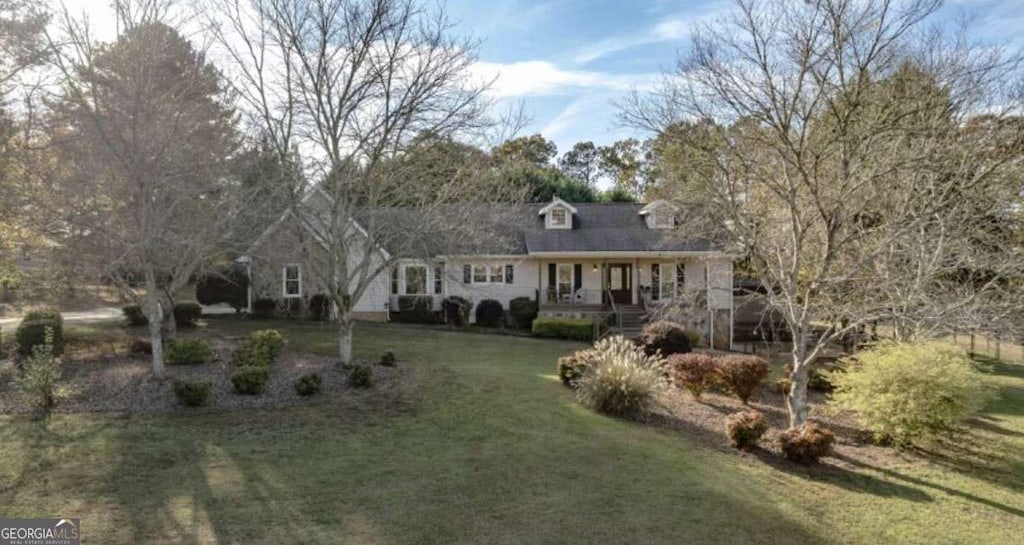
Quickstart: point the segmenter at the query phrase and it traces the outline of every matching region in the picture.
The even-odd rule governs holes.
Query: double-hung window
[[[286,264],[283,269],[283,298],[301,298],[301,268],[299,264]]]
[[[407,265],[404,267],[405,277],[405,294],[410,295],[423,295],[427,294],[427,267],[423,265]]]

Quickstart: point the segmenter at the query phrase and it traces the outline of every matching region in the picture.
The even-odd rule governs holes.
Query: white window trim
[[[506,280],[506,266],[515,264],[511,263],[467,263],[470,267],[470,285],[482,286],[485,285],[491,285],[495,286],[507,284]],[[476,281],[476,267],[484,267],[486,281]],[[492,271],[496,268],[499,270],[501,279],[500,281],[491,281],[492,275]]]
[[[571,229],[572,227],[573,215],[571,210],[564,206],[553,206],[545,216],[546,226],[549,229]],[[554,214],[555,210],[564,210],[565,219],[564,223],[559,224],[554,221]]]
[[[298,299],[302,297],[302,271],[301,264],[297,263],[286,263],[282,269],[282,297],[285,299]],[[288,276],[288,267],[295,267],[298,274],[296,281],[298,285],[298,289],[296,294],[288,294],[288,285],[289,281]]]

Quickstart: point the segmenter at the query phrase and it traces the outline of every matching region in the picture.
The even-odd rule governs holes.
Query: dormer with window
[[[539,211],[539,215],[545,218],[545,229],[572,229],[573,225],[573,215],[577,214],[577,209],[570,204],[556,197],[551,202]]]
[[[678,213],[678,209],[675,205],[663,200],[659,200],[648,204],[641,209],[639,213],[644,219],[649,229],[670,229],[676,227],[676,218]]]

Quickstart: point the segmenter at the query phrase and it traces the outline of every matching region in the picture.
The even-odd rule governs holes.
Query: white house
[[[584,317],[611,313],[641,316],[656,305],[697,294],[700,307],[694,311],[707,314],[698,320],[714,343],[720,346],[731,342],[733,311],[733,258],[705,241],[684,239],[675,228],[680,211],[665,200],[645,204],[623,203],[569,203],[556,198],[551,203],[520,205],[512,225],[503,225],[510,243],[471,255],[434,255],[429,258],[398,256],[387,274],[380,274],[354,307],[358,318],[384,320],[397,308],[400,295],[431,296],[438,310],[444,298],[455,294],[475,302],[495,298],[507,309],[511,299],[524,296],[538,301],[539,314]],[[252,279],[250,302],[254,298],[274,298],[299,307],[322,288],[294,250],[295,243],[275,236],[276,224],[252,247],[249,257]]]

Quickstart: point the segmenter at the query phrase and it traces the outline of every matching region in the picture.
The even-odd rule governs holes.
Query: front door
[[[606,285],[610,292],[613,299],[616,304],[632,304],[632,280],[631,276],[632,268],[631,264],[608,264],[606,267]]]

